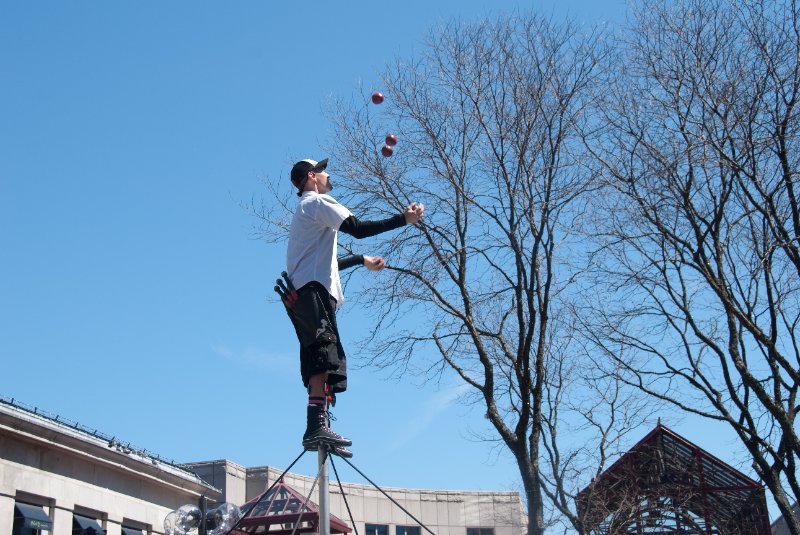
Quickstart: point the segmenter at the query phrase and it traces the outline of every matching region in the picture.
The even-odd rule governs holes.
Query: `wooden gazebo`
[[[578,512],[588,533],[592,535],[675,535],[771,535],[765,493],[763,486],[659,423],[652,431],[588,486],[579,493],[577,499]]]
[[[277,535],[286,535],[308,533],[319,533],[319,508],[317,504],[309,500],[280,480],[265,496],[259,496],[249,501],[241,507],[243,517],[232,534],[245,535],[258,535],[262,534]],[[345,522],[334,515],[330,515],[330,532],[344,534],[353,531]]]

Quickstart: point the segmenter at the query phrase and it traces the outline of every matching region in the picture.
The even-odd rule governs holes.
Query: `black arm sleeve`
[[[337,259],[338,268],[339,272],[359,265],[363,265],[364,261],[363,255],[351,255]]]
[[[356,217],[351,215],[341,223],[339,230],[358,239],[366,238],[391,230],[402,227],[406,224],[404,214],[399,214],[384,220],[374,221],[359,221]]]

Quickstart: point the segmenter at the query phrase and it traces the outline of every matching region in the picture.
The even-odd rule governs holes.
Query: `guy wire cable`
[[[270,486],[248,510],[226,533],[225,535],[229,535],[247,516],[251,512],[255,509],[255,508],[264,498],[283,478],[288,472],[306,452],[307,450],[303,449],[301,453]]]
[[[333,456],[328,458],[330,458],[331,465],[334,471],[340,491],[346,507],[352,525],[356,535],[358,535],[358,531],[352,513],[339,477],[338,472],[333,461]]]
[[[347,458],[341,457],[348,464],[385,496],[393,503],[403,511],[410,517],[415,521],[422,527],[432,535],[437,535],[433,532],[424,524],[406,509],[402,506],[394,499],[362,472],[351,462]]]

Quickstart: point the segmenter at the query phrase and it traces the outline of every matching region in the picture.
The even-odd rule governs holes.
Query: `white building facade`
[[[211,461],[180,465],[144,451],[136,451],[112,438],[0,397],[0,535],[151,535],[164,533],[163,520],[169,512],[185,504],[197,504],[203,495],[213,503],[225,501],[240,505],[261,495],[281,474],[281,470],[269,466],[246,468],[227,460]],[[526,515],[519,494],[515,492],[442,491],[399,488],[383,488],[409,515],[374,487],[342,482],[343,494],[334,480],[330,482],[330,512],[351,525],[345,498],[359,535],[429,535],[428,529],[437,535],[524,535]],[[314,477],[287,473],[283,482],[307,497],[314,482]],[[316,491],[310,499],[316,502]]]
[[[425,527],[437,535],[523,535],[526,531],[526,515],[518,492],[494,492],[447,490],[428,490],[401,488],[376,487],[342,482],[342,489],[332,478],[329,487],[331,513],[350,524],[354,524],[359,535],[430,535]],[[273,467],[244,468],[227,460],[219,460],[187,465],[205,480],[220,488],[227,500],[239,504],[259,496],[281,476],[281,470]],[[314,483],[313,477],[288,473],[283,477],[284,482],[304,496],[308,496]],[[244,496],[245,500],[239,502],[230,498]],[[316,490],[311,495],[311,500],[316,500]],[[383,492],[393,499],[387,498]]]
[[[146,535],[163,532],[163,521],[167,513],[187,503],[197,503],[202,494],[216,500],[221,492],[206,483],[191,471],[130,449],[109,438],[37,413],[7,400],[0,400],[0,534],[27,535],[53,534],[58,535],[104,533],[108,535]]]

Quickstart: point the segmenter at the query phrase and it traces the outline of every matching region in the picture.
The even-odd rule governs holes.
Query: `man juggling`
[[[308,391],[307,426],[302,442],[305,449],[316,449],[321,445],[327,446],[332,453],[345,457],[353,456],[348,448],[353,442],[330,429],[327,404],[347,388],[346,355],[339,336],[336,320],[336,311],[345,302],[338,271],[362,265],[372,272],[385,268],[385,260],[378,256],[350,255],[337,260],[337,235],[340,231],[359,239],[372,236],[418,222],[424,214],[424,205],[412,202],[402,213],[384,220],[372,221],[359,221],[352,213],[329,194],[333,187],[327,169],[328,159],[318,161],[307,159],[296,162],[291,171],[291,182],[297,188],[298,202],[292,221],[287,251],[287,289],[281,295],[300,341],[300,360],[302,381]]]

